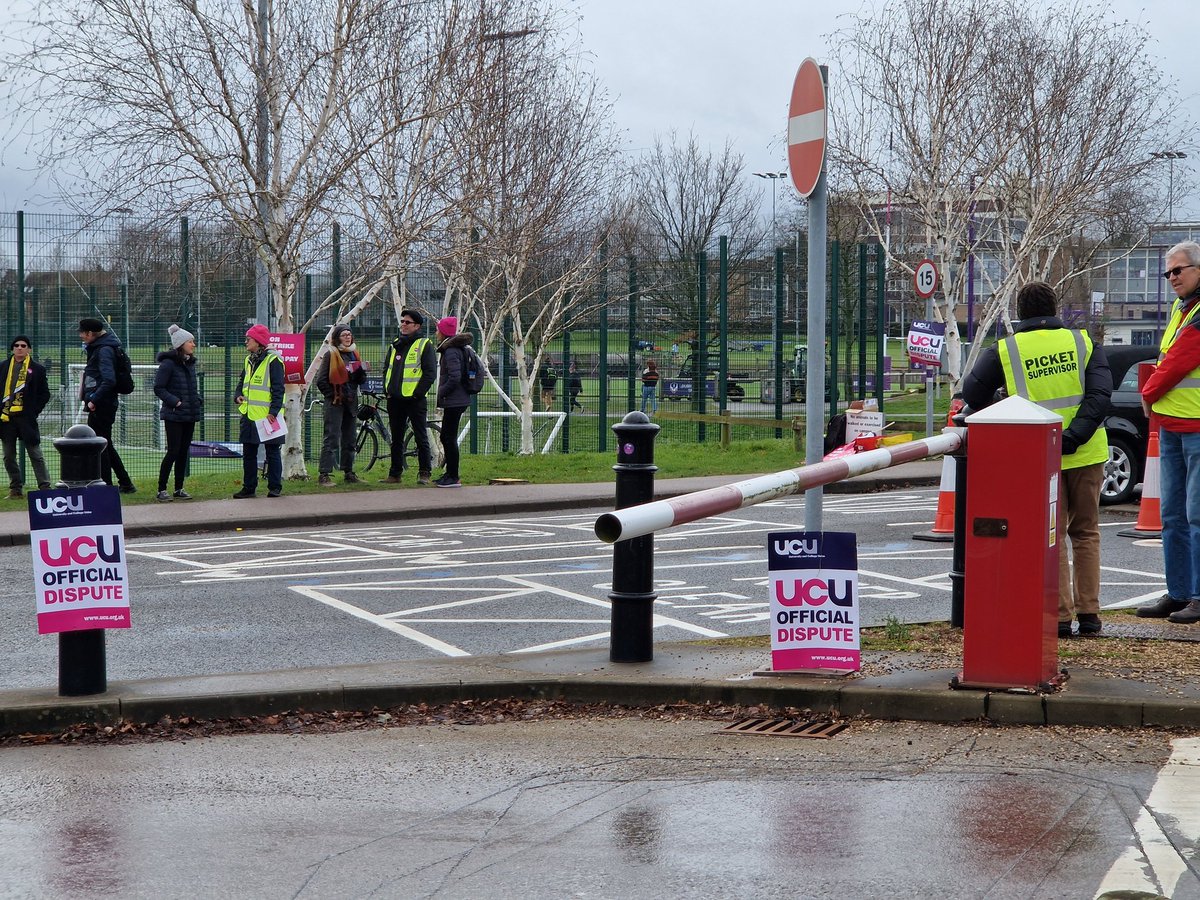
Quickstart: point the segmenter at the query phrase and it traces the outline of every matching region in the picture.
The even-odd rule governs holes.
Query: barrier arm
[[[628,507],[603,514],[595,521],[594,532],[600,540],[611,544],[650,534],[657,531],[786,496],[858,475],[925,458],[954,452],[962,445],[964,428],[946,428],[942,434],[924,439],[855,454],[847,457],[824,461],[672,498]]]

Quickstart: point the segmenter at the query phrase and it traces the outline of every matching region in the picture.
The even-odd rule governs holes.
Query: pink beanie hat
[[[269,346],[270,342],[271,334],[268,328],[262,324],[256,324],[247,329],[246,336],[253,339],[264,347]]]
[[[457,334],[458,324],[457,317],[449,316],[440,319],[437,324],[437,329],[438,333],[445,337],[451,337]]]

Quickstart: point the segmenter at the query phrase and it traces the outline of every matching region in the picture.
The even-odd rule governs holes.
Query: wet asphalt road
[[[225,737],[153,744],[0,749],[0,897],[496,897],[1081,898],[1114,888],[1157,890],[1178,900],[1200,897],[1190,857],[1197,838],[1195,741],[1187,742],[1192,762],[1154,785],[1171,749],[1164,733],[859,722],[830,740],[720,735],[721,723],[703,720],[664,722],[631,718],[381,729],[347,734]]]
[[[109,680],[279,669],[607,645],[612,551],[591,534],[595,518],[602,510],[565,513],[296,529],[216,533],[134,540],[129,543],[133,628],[107,634]],[[768,598],[765,552],[767,533],[802,527],[803,498],[788,498],[663,532],[655,541],[657,641],[767,634]],[[945,620],[949,615],[951,545],[912,541],[933,522],[938,492],[932,488],[825,498],[825,528],[857,532],[863,623]],[[57,639],[35,634],[29,547],[0,549],[0,686],[41,687],[56,684]],[[1116,535],[1130,520],[1102,514],[1103,564],[1102,604],[1129,603],[1162,594],[1161,549],[1156,542],[1134,541]]]

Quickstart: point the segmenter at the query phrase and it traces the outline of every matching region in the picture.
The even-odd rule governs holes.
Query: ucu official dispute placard
[[[791,531],[768,533],[768,563],[771,598],[772,672],[816,669],[856,671],[860,668],[860,642],[856,535],[852,533]]]
[[[125,546],[118,488],[111,486],[34,491],[28,495],[38,634],[92,629],[130,627],[130,616]]]

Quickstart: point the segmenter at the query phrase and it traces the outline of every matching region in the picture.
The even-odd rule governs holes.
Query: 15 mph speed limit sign
[[[917,266],[914,272],[913,279],[915,290],[918,296],[924,299],[932,297],[937,288],[939,280],[938,270],[934,262],[929,259],[924,259]]]

